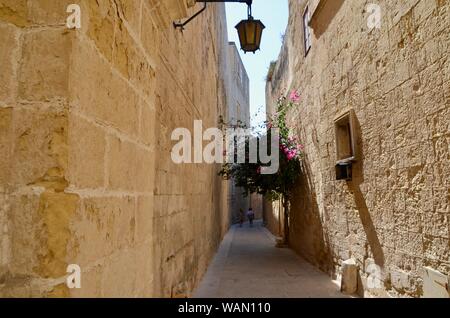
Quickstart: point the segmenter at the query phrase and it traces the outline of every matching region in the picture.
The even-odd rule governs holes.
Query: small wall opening
[[[351,110],[335,120],[336,147],[337,163],[348,162],[354,161],[356,158],[356,145],[354,118],[354,112]]]
[[[350,110],[335,120],[336,151],[336,180],[343,180],[352,181],[352,164],[356,159],[356,149],[355,116],[353,110]]]

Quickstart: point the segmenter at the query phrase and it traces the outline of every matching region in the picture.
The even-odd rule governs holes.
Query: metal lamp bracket
[[[180,28],[182,32],[184,30],[186,25],[193,20],[204,11],[205,11],[207,6],[207,2],[204,2],[204,5],[202,9],[196,13],[191,17],[186,20],[186,21],[181,23],[173,22],[174,27],[176,28]]]
[[[200,1],[198,2],[203,2],[204,4],[203,8],[197,12],[192,16],[183,22],[178,22],[180,23],[174,22],[173,24],[175,28],[179,28],[183,31],[185,28],[185,26],[206,10],[207,4],[207,3],[216,2],[225,3],[223,2],[240,3],[245,3],[249,6],[248,13],[250,18],[251,16],[251,8],[253,0],[203,0],[205,1]]]

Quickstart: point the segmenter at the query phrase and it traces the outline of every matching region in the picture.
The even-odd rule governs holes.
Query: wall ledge
[[[323,8],[324,7],[327,0],[312,0],[311,4],[310,5],[310,10],[311,14],[310,23],[311,25],[311,21],[312,21],[318,16],[320,12]]]

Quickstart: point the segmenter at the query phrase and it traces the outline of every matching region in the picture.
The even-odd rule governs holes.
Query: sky
[[[265,79],[271,61],[277,60],[282,44],[282,35],[285,32],[288,20],[288,0],[253,0],[252,14],[255,19],[261,20],[266,27],[263,33],[261,45],[261,50],[256,52],[256,54],[250,53],[245,54],[240,50],[241,57],[245,66],[250,79],[250,110],[252,126],[256,126],[265,121]],[[247,18],[247,6],[243,3],[226,3],[227,23],[229,41],[234,41],[239,47],[239,40],[235,26],[242,20]]]

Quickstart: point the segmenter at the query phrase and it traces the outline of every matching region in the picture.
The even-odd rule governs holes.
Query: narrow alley
[[[259,221],[251,229],[247,223],[241,228],[237,226],[233,226],[224,239],[214,259],[211,263],[206,274],[194,294],[195,298],[247,298],[251,297],[264,298],[314,298],[347,297],[339,292],[339,287],[326,275],[295,254],[290,248],[275,248],[275,239],[269,231]]]
[[[0,0],[0,303],[6,298],[151,298],[156,306],[142,311],[152,315],[161,306],[165,316],[174,312],[194,313],[197,308],[212,308],[212,303],[248,303],[247,298],[264,298],[274,312],[286,308],[278,298],[340,298],[337,302],[351,301],[350,309],[361,298],[450,298],[450,0],[95,0]],[[320,301],[319,308],[341,311]],[[288,300],[297,312],[305,308]],[[256,224],[232,225],[249,220]]]

